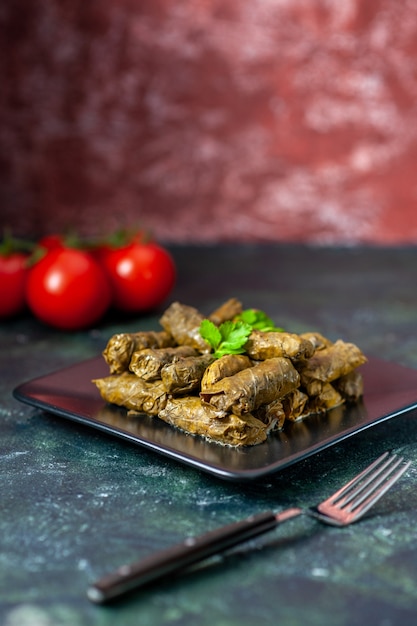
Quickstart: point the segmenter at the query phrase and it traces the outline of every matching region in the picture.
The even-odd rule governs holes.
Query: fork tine
[[[398,457],[394,454],[382,466],[378,468],[354,489],[344,498],[338,499],[339,506],[346,507],[350,504],[349,509],[352,510],[362,502],[367,499],[370,494],[377,490],[379,486],[383,484],[392,473],[400,466],[403,461],[403,457]]]
[[[379,465],[389,456],[389,452],[385,452],[379,457],[370,465],[361,472],[355,477],[346,484],[332,495],[329,499],[332,503],[336,503],[339,499],[344,497],[348,494],[367,476]]]
[[[378,489],[370,494],[367,499],[361,501],[361,503],[356,505],[351,509],[351,513],[355,521],[361,517],[378,501],[405,472],[412,463],[408,462],[403,465]]]
[[[367,497],[367,495],[377,488],[387,477],[391,473],[402,463],[404,457],[398,457],[394,454],[385,460],[389,454],[384,454],[365,470],[360,474],[335,496],[332,499],[333,504],[337,504],[342,508],[354,500],[358,503]]]

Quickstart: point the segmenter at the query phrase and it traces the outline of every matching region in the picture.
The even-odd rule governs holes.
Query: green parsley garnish
[[[213,357],[218,358],[227,354],[243,354],[245,351],[245,346],[250,334],[254,329],[266,332],[276,331],[277,332],[283,332],[282,328],[276,327],[271,318],[262,311],[257,309],[246,309],[236,316],[233,321],[226,321],[217,326],[208,319],[204,319],[200,325],[199,332],[203,339],[209,344],[213,351]]]
[[[227,354],[241,354],[245,351],[244,347],[252,330],[251,326],[243,321],[227,321],[221,324],[217,327],[214,323],[205,318],[200,325],[200,334],[205,341],[210,345],[214,352],[213,355],[216,359]]]
[[[247,309],[243,311],[234,319],[237,321],[241,321],[245,323],[250,325],[254,329],[259,330],[265,332],[269,332],[273,331],[278,332],[283,332],[283,328],[276,327],[273,321],[267,314],[260,310],[255,309]]]

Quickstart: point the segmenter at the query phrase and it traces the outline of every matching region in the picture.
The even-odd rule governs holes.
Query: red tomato
[[[52,234],[50,235],[46,235],[41,238],[38,242],[38,247],[48,250],[56,249],[65,247],[65,239],[62,235],[56,234]]]
[[[166,249],[153,242],[147,243],[136,240],[126,245],[116,248],[109,246],[104,246],[99,249],[97,255],[110,280],[113,292],[113,306],[122,311],[132,313],[144,312],[157,307],[163,302],[171,291],[175,283],[176,273],[174,261]]]
[[[28,305],[34,314],[42,321],[50,325],[65,330],[73,330],[86,328],[97,322],[105,313],[111,303],[111,291],[109,282],[103,270],[91,254],[82,250],[62,247],[49,250],[44,257],[29,270],[26,293]]]
[[[25,309],[25,288],[27,273],[27,254],[20,252],[12,252],[5,255],[0,254],[0,317],[4,318],[19,314]]]

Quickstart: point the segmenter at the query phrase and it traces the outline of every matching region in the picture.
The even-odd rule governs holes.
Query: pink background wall
[[[100,234],[121,225],[139,223],[167,242],[258,241],[309,241],[319,243],[417,243],[417,4],[411,0],[9,0],[0,4],[2,32],[0,114],[0,220],[21,234],[38,235],[75,225],[82,234]]]

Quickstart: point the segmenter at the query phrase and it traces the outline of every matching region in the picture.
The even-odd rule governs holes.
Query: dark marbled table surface
[[[227,625],[282,624],[294,626],[413,625],[417,622],[417,418],[416,410],[382,423],[269,477],[246,483],[224,481],[141,448],[19,403],[11,394],[19,383],[100,354],[110,334],[123,330],[157,328],[160,312],[145,317],[126,320],[109,315],[95,330],[66,334],[44,326],[27,316],[0,325],[0,496],[0,623],[5,626],[175,625]],[[296,332],[315,328],[334,339],[340,337],[357,343],[366,352],[417,370],[417,249],[345,248],[325,249],[295,246],[223,246],[215,247],[174,247],[180,277],[172,297],[207,312],[232,295],[269,313],[279,325]],[[413,464],[399,483],[359,524],[343,529],[324,528],[309,518],[298,518],[199,569],[140,592],[115,605],[98,607],[85,598],[87,585],[110,569],[198,533],[270,508],[281,509],[290,505],[309,505],[323,498],[387,448],[403,453]]]

